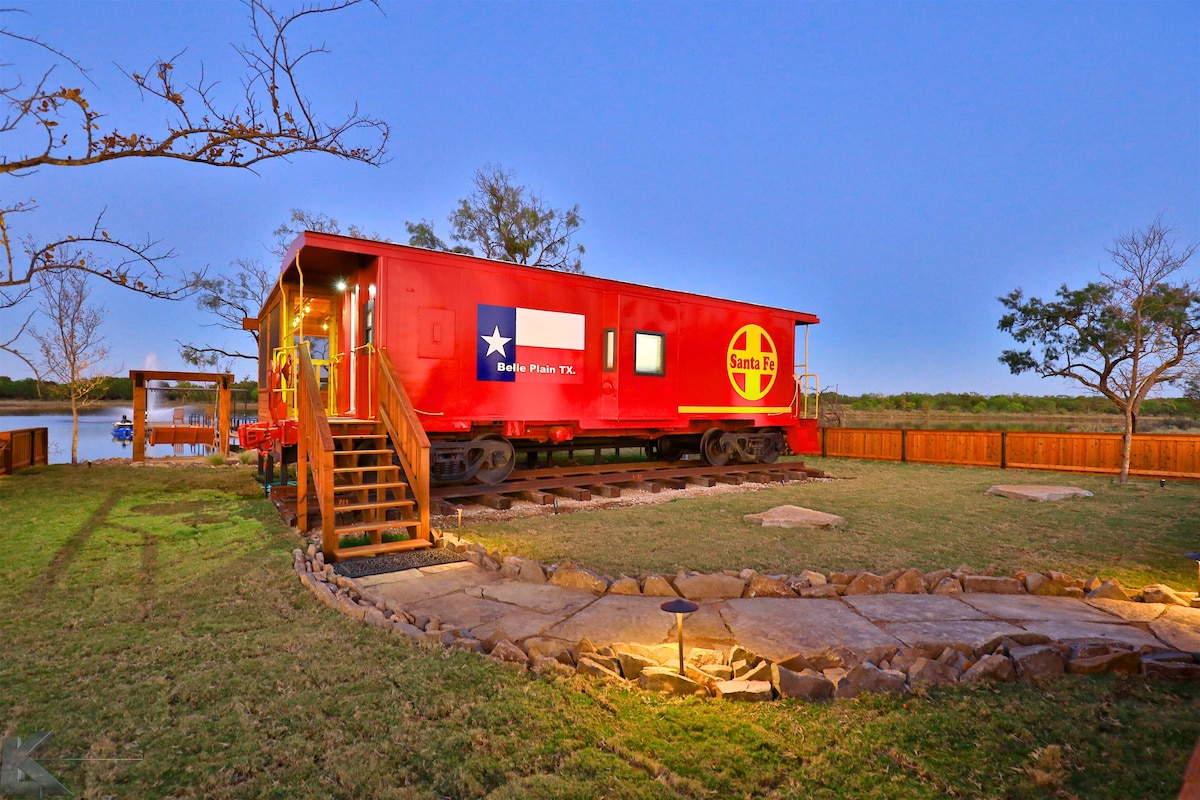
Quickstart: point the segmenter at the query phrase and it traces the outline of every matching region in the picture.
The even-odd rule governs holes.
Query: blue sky
[[[1114,238],[1161,217],[1183,243],[1200,240],[1200,2],[956,3],[384,2],[380,9],[358,7],[296,30],[295,43],[323,43],[331,50],[301,72],[306,96],[331,120],[353,105],[393,126],[388,162],[379,169],[315,155],[263,165],[258,173],[149,162],[48,170],[4,184],[3,200],[36,197],[41,209],[22,221],[22,233],[43,236],[85,227],[104,208],[109,232],[159,240],[177,252],[176,268],[225,270],[236,257],[260,257],[292,207],[318,212],[404,241],[404,220],[429,219],[445,235],[449,210],[469,192],[472,172],[487,163],[502,164],[553,206],[580,205],[587,273],[790,308],[822,317],[811,338],[811,365],[824,386],[847,392],[1081,393],[1078,385],[1009,374],[996,358],[1012,342],[996,330],[1000,296],[1019,286],[1040,297],[1096,278]],[[5,15],[9,28],[45,39],[91,68],[90,100],[114,126],[150,126],[163,117],[162,107],[141,100],[116,65],[135,71],[186,48],[176,72],[222,78],[232,104],[240,70],[230,44],[249,40],[245,8],[236,2],[147,2],[28,2],[26,14]],[[113,369],[182,367],[175,339],[195,340],[204,318],[189,301],[166,305],[112,289],[97,289],[108,312]],[[33,78],[40,55],[5,43],[2,58]],[[25,375],[13,358],[0,354],[0,374]],[[60,66],[55,78],[76,85],[80,80]],[[17,323],[11,312],[0,317],[6,331]]]

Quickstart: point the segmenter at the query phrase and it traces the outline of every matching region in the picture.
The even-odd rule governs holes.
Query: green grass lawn
[[[1200,686],[1110,676],[1065,678],[1040,684],[944,688],[919,696],[871,696],[833,703],[724,704],[715,700],[669,700],[582,679],[548,681],[466,654],[426,650],[327,610],[296,582],[290,567],[296,537],[283,528],[246,469],[93,467],[33,469],[0,481],[0,544],[0,727],[6,736],[54,730],[40,762],[80,797],[277,798],[761,798],[1172,798],[1200,729]],[[1114,486],[1104,479],[1078,481],[1097,492],[1097,502],[1045,506],[974,497],[974,488],[1017,479],[1013,473],[832,462],[821,466],[853,480],[517,523],[472,532],[537,558],[571,560],[606,571],[751,566],[768,569],[969,565],[1100,571],[1188,586],[1195,573],[1172,562],[1196,527],[1197,487]],[[741,525],[740,514],[789,501],[846,514],[851,523],[841,537],[789,540]]]
[[[464,527],[462,535],[507,553],[517,553],[549,563],[569,562],[611,575],[683,569],[706,571],[749,567],[763,572],[795,574],[806,568],[825,572],[862,569],[883,573],[902,566],[929,570],[967,565],[978,572],[993,567],[999,574],[1054,569],[1085,578],[1094,574],[1117,578],[1129,587],[1162,582],[1180,589],[1196,590],[1196,565],[1181,554],[1200,550],[1200,482],[1170,482],[1162,489],[1157,481],[1135,480],[1123,486],[1110,477],[1041,472],[812,458],[805,462],[839,479],[834,481],[794,483],[756,490],[578,514],[549,515]],[[785,504],[802,506],[843,516],[848,525],[838,530],[765,529],[743,521],[742,516]],[[1095,497],[1048,503],[1008,499],[985,493],[993,484],[1067,484],[1093,491]]]

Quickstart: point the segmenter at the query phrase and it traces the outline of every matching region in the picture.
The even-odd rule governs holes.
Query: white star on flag
[[[505,346],[508,342],[512,341],[511,337],[505,337],[501,336],[497,325],[492,335],[488,336],[480,336],[484,341],[488,343],[488,350],[485,356],[489,356],[494,353],[498,353],[503,357],[508,358],[505,350]]]

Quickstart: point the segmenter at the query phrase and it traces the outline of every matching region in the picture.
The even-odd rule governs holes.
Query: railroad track
[[[704,464],[683,467],[677,462],[651,462],[542,468],[515,471],[502,483],[490,485],[478,484],[439,486],[431,488],[431,513],[443,516],[453,514],[456,503],[471,502],[506,511],[515,499],[548,505],[560,497],[583,501],[596,497],[619,498],[624,488],[654,492],[685,488],[690,485],[710,487],[720,483],[729,484],[785,482],[819,475],[820,471],[807,468],[799,461],[768,464],[741,464],[716,467]]]

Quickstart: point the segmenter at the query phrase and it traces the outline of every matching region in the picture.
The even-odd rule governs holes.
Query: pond
[[[133,407],[106,406],[85,409],[79,415],[79,430],[78,457],[80,462],[132,457],[132,441],[114,438],[112,424],[125,416],[132,419]],[[49,447],[49,460],[50,464],[71,463],[72,416],[57,410],[49,413],[34,413],[8,414],[0,411],[0,431],[44,427],[48,429]],[[193,456],[204,456],[213,452],[213,448],[200,445],[146,445],[147,458]],[[205,415],[211,413],[211,409],[198,406],[183,406],[185,422],[205,424]],[[171,424],[173,408],[153,410],[148,416],[148,423]]]

